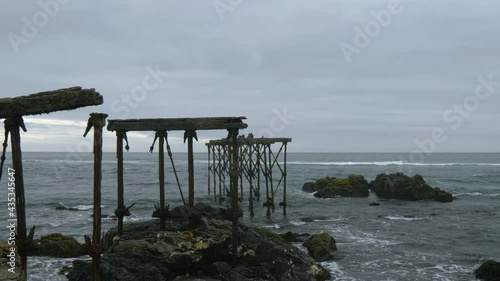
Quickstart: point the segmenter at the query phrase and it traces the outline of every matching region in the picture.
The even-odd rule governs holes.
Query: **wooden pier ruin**
[[[160,217],[160,229],[165,231],[166,221],[169,216],[168,208],[165,207],[165,188],[164,147],[166,142],[168,154],[172,160],[172,156],[168,142],[168,131],[184,131],[184,143],[187,139],[188,151],[188,212],[194,207],[194,169],[193,140],[197,140],[197,131],[204,130],[227,130],[228,134],[227,139],[234,147],[232,159],[238,160],[237,137],[240,129],[244,129],[248,126],[243,121],[246,117],[209,117],[207,118],[179,118],[157,119],[141,119],[109,120],[107,130],[116,132],[117,137],[118,183],[117,189],[118,199],[118,205],[115,213],[118,219],[118,234],[122,236],[123,230],[123,218],[127,211],[124,204],[123,158],[123,141],[128,131],[152,131],[156,132],[155,139],[150,149],[152,153],[155,141],[159,140],[158,158],[159,164],[159,182],[160,202],[153,215]],[[233,195],[231,202],[231,216],[233,223],[233,256],[236,261],[237,254],[237,240],[238,235],[237,228],[238,220],[241,215],[238,200],[238,167],[236,160],[231,167],[231,176],[233,184],[231,188]],[[173,165],[177,183],[178,179]],[[179,188],[182,196],[182,189]]]
[[[248,191],[249,211],[252,217],[254,216],[254,201],[260,201],[261,192],[265,190],[265,201],[263,205],[267,210],[266,215],[270,216],[275,209],[275,201],[277,193],[281,187],[283,196],[279,206],[283,208],[283,215],[286,215],[287,169],[287,145],[293,140],[290,138],[255,138],[250,133],[247,137],[241,136],[237,138],[239,157],[236,161],[238,162],[238,175],[239,179],[241,200],[243,200],[244,192],[244,178],[248,185]],[[224,138],[219,140],[212,140],[206,143],[208,151],[208,190],[209,194],[213,192],[214,196],[218,198],[219,204],[222,204],[225,195],[232,195],[231,189],[229,189],[227,179],[229,178],[229,187],[234,184],[232,180],[230,168],[235,161],[230,158],[232,147]],[[273,144],[277,144],[279,148],[273,151]]]
[[[0,98],[0,118],[5,119],[5,140],[3,144],[3,152],[1,160],[0,177],[6,157],[5,157],[9,134],[11,136],[12,166],[15,171],[14,182],[15,183],[16,209],[15,216],[17,220],[16,239],[16,244],[18,252],[21,258],[21,268],[27,277],[27,258],[29,250],[28,248],[34,233],[34,227],[27,236],[25,206],[25,195],[20,130],[27,132],[27,129],[24,123],[23,116],[45,114],[58,111],[69,110],[95,105],[99,105],[103,103],[103,97],[93,89],[83,89],[80,87],[73,87],[52,91],[42,92],[29,95],[10,98]]]
[[[124,149],[129,150],[127,131],[146,131],[155,132],[155,138],[149,152],[153,152],[156,141],[158,141],[159,185],[159,202],[152,215],[159,218],[161,231],[166,229],[166,221],[169,216],[169,207],[166,203],[165,176],[165,151],[169,156],[178,187],[187,212],[185,216],[189,221],[191,214],[197,213],[194,209],[194,155],[193,148],[194,140],[198,141],[197,132],[204,130],[227,130],[227,138],[213,140],[206,144],[208,148],[208,190],[222,203],[223,199],[230,198],[230,211],[227,218],[232,220],[233,239],[232,244],[233,264],[237,263],[238,242],[238,221],[241,216],[239,202],[244,196],[244,180],[248,183],[250,211],[253,217],[254,201],[260,201],[261,193],[265,190],[265,206],[268,217],[275,208],[275,201],[278,190],[282,189],[283,199],[279,204],[283,209],[283,214],[286,215],[286,162],[287,144],[292,140],[288,138],[258,138],[238,136],[240,130],[247,128],[244,117],[209,117],[205,118],[169,118],[108,120],[107,130],[116,133],[117,181],[117,207],[115,211],[118,221],[118,234],[123,235],[123,217],[130,215],[129,211],[133,204],[127,208],[125,204],[124,175]],[[5,139],[1,161],[0,178],[5,160],[8,138],[11,137],[12,153],[12,166],[15,171],[16,221],[16,243],[18,252],[21,258],[22,270],[27,274],[27,258],[30,244],[34,234],[34,227],[27,236],[25,206],[25,197],[20,130],[27,131],[22,116],[41,114],[64,110],[69,110],[103,103],[103,97],[93,89],[83,89],[79,87],[70,88],[18,97],[0,99],[0,117],[5,119]],[[91,237],[85,235],[85,244],[92,258],[93,280],[100,280],[100,262],[104,247],[101,235],[101,197],[103,132],[108,115],[103,113],[91,113],[84,136],[88,135],[93,130],[94,175],[93,188],[93,232]],[[187,145],[188,163],[188,199],[186,203],[177,175],[168,139],[168,131],[184,131],[184,141]],[[271,149],[275,143],[280,145],[278,151]]]

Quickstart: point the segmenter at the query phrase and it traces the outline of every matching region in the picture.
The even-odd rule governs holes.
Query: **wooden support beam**
[[[231,163],[232,164],[230,168],[231,172],[230,174],[232,186],[231,185],[232,219],[232,246],[233,262],[233,266],[236,266],[237,262],[238,254],[239,235],[238,228],[238,221],[241,214],[240,212],[238,196],[238,156],[239,148],[237,139],[238,133],[238,129],[229,130],[229,136],[231,139],[232,155],[230,156],[232,160]]]
[[[196,131],[190,130],[186,131],[184,136],[184,140],[185,142],[187,138],[188,144],[188,165],[189,197],[189,205],[190,207],[194,207],[194,164],[193,143],[193,139],[197,139]]]
[[[72,87],[58,90],[37,93],[25,96],[21,96],[12,98],[0,98],[0,118],[5,118],[15,116],[35,115],[65,110],[70,110],[93,105],[99,105],[103,103],[103,97],[93,89],[83,89],[80,87]]]
[[[159,172],[160,204],[159,208],[160,226],[160,230],[165,230],[166,226],[166,222],[165,199],[165,170],[164,151],[166,132],[164,131],[156,131],[156,135],[159,139],[159,153],[158,151],[159,159],[158,157],[159,165]]]
[[[94,144],[93,148],[94,158],[94,187],[93,194],[94,192],[93,211],[93,234],[91,243],[87,240],[87,244],[91,244],[89,249],[92,257],[93,281],[100,281],[100,268],[101,256],[103,249],[101,238],[101,193],[102,171],[102,155],[103,133],[103,128],[106,122],[107,114],[99,113],[91,113],[84,136],[85,137],[93,126],[94,130]]]
[[[241,145],[264,144],[285,143],[293,142],[291,138],[251,138],[247,137],[245,138],[238,138],[238,144]],[[220,139],[216,140],[211,140],[205,145],[221,145],[226,143],[226,139]]]
[[[117,198],[117,209],[115,210],[115,214],[118,219],[118,234],[120,237],[123,233],[123,221],[126,210],[124,200],[124,195],[123,162],[123,141],[126,133],[119,131],[116,132],[117,140]]]
[[[25,205],[25,199],[22,158],[20,128],[22,128],[26,133],[26,129],[22,117],[10,117],[5,120],[5,130],[10,133],[11,137],[12,163],[14,171],[15,192],[16,200],[15,199],[16,207],[17,224],[16,239],[16,244],[21,260],[21,267],[26,276],[28,276],[27,271],[27,257],[28,249],[26,249],[27,239]]]
[[[248,125],[242,121],[247,118],[243,117],[205,117],[203,118],[188,118],[146,119],[136,119],[110,120],[107,129],[110,131],[168,131],[176,130],[185,131],[210,130],[231,129],[245,129]]]
[[[283,210],[283,215],[286,216],[287,214],[286,207],[287,209],[286,193],[287,195],[287,143],[284,143],[284,160],[283,164],[284,168],[283,177],[283,200],[282,204]]]

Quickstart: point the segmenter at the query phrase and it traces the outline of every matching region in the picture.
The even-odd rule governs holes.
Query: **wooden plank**
[[[206,117],[202,118],[169,118],[147,119],[121,119],[109,120],[107,128],[110,131],[162,131],[185,130],[210,130],[233,129],[242,129],[247,128],[248,125],[242,121],[246,117]]]
[[[287,143],[292,142],[292,138],[238,138],[238,143],[241,147],[241,145],[256,144],[266,144],[283,143]],[[206,146],[213,145],[223,145],[227,144],[227,140],[225,139],[220,139],[216,140],[210,140],[207,144],[206,142]]]
[[[0,98],[0,118],[3,118],[16,116],[35,115],[65,110],[70,110],[93,105],[99,105],[103,103],[103,97],[93,89],[83,89],[80,87],[72,87],[58,90],[37,93],[25,96],[21,96],[12,98]]]

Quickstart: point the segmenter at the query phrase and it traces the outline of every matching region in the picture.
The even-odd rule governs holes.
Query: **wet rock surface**
[[[330,274],[305,253],[290,245],[278,234],[258,228],[239,224],[239,242],[237,263],[233,266],[231,248],[232,242],[231,221],[225,219],[228,210],[220,208],[214,208],[204,204],[198,204],[195,210],[190,210],[183,207],[172,210],[173,219],[169,222],[166,231],[159,231],[159,222],[155,220],[125,224],[123,236],[118,237],[115,229],[110,230],[105,236],[106,249],[102,257],[101,272],[101,280],[119,280],[124,281],[149,280],[190,280],[188,278],[208,278],[219,280],[330,280]],[[73,281],[91,280],[91,261],[75,261],[67,279]]]
[[[346,178],[325,177],[318,180],[314,183],[306,183],[303,188],[303,190],[313,190],[309,192],[316,192],[313,196],[320,198],[350,197],[365,197],[369,196],[368,182],[363,176],[359,175],[351,175]]]
[[[321,262],[327,261],[333,259],[333,252],[337,250],[336,243],[335,239],[327,233],[321,233],[313,235],[303,243],[303,246],[307,248],[309,255],[313,257],[316,261]]]
[[[500,281],[500,262],[498,262],[494,260],[489,260],[485,262],[475,271],[476,277],[476,278],[487,281]]]
[[[428,185],[421,175],[416,174],[413,178],[401,173],[396,174],[379,174],[374,181],[370,182],[369,186],[375,193],[379,197],[387,199],[395,199],[411,201],[422,200],[432,200],[440,202],[449,202],[453,201],[453,196],[449,193],[438,188],[435,188]]]

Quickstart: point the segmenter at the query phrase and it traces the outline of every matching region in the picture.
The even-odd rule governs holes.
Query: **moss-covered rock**
[[[303,243],[303,246],[307,248],[309,255],[319,262],[327,261],[333,259],[333,251],[337,250],[336,243],[335,239],[327,233],[323,232],[323,233],[313,235]]]
[[[315,185],[319,187],[318,191],[314,195],[315,197],[322,198],[347,197],[365,197],[369,196],[368,183],[365,178],[361,175],[351,175],[346,178],[331,178],[327,177],[318,180]]]
[[[441,202],[449,202],[453,201],[453,196],[449,193],[438,188],[434,188],[427,184],[421,175],[416,174],[413,178],[401,173],[396,174],[379,174],[374,181],[369,184],[369,187],[375,192],[377,196],[388,199],[396,199],[412,201],[421,200],[433,200]]]
[[[494,260],[489,260],[485,262],[475,271],[476,277],[476,278],[487,281],[500,281],[500,262],[498,262]]]
[[[63,235],[59,233],[56,233],[43,236],[34,244],[30,255],[37,256],[47,256],[63,258],[68,258],[77,257],[81,256],[85,254],[84,246],[78,242],[75,238],[68,236]]]

